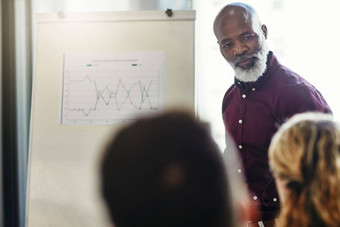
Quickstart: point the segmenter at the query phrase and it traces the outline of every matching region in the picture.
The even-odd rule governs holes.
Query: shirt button
[[[273,198],[273,201],[276,202],[277,200],[277,198]]]
[[[240,125],[242,122],[242,120],[239,120]]]
[[[252,87],[252,91],[255,91],[257,89],[253,88]]]
[[[237,172],[240,173],[243,171],[240,169],[238,169]]]
[[[242,98],[246,98],[246,95],[244,94],[243,93]]]
[[[242,145],[237,146],[240,148],[238,149],[242,149],[243,148]]]
[[[256,200],[257,200],[257,196],[254,196],[253,199]]]

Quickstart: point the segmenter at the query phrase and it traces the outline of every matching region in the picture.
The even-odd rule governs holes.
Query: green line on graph
[[[118,80],[118,84],[115,89],[110,89],[108,84],[103,89],[99,89],[97,85],[97,81],[92,79],[87,75],[83,79],[79,80],[73,80],[69,82],[76,83],[82,83],[88,81],[93,84],[93,87],[96,94],[96,99],[92,107],[87,109],[83,108],[70,108],[69,111],[79,111],[83,113],[86,117],[89,116],[92,111],[96,111],[99,103],[101,100],[108,107],[113,101],[117,111],[120,111],[125,105],[129,104],[136,108],[137,110],[141,110],[144,105],[147,104],[149,105],[150,109],[155,110],[159,108],[152,106],[150,99],[149,92],[154,80],[150,80],[146,86],[142,84],[141,80],[138,80],[127,87],[122,81],[121,79]],[[131,96],[131,91],[136,88],[139,92],[138,96],[140,96],[138,103],[135,103]],[[125,93],[125,96],[122,101],[118,101],[118,95],[119,91]]]

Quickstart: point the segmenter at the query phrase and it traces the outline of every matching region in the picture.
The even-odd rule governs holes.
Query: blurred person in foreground
[[[339,125],[335,123],[330,115],[318,113],[296,114],[282,126],[273,138],[269,150],[269,158],[272,171],[275,178],[278,190],[281,200],[281,209],[277,223],[278,227],[340,227],[340,130]]]
[[[207,129],[206,125],[200,122],[187,112],[173,111],[154,116],[142,118],[124,127],[112,139],[106,147],[102,161],[101,175],[103,196],[115,226],[120,227],[182,227],[186,226],[205,227],[220,227],[241,226],[233,207],[229,183],[222,155]]]
[[[262,24],[254,8],[244,3],[231,3],[222,8],[216,17],[213,26],[214,32],[222,55],[234,70],[234,82],[224,95],[222,106],[222,114],[226,133],[230,134],[236,145],[243,163],[232,171],[244,174],[249,191],[253,193],[252,197],[255,210],[258,202],[260,215],[258,219],[248,219],[248,226],[258,226],[261,221],[265,227],[275,226],[275,219],[279,210],[280,202],[276,189],[274,179],[270,172],[268,164],[268,148],[272,137],[282,123],[294,114],[308,111],[331,112],[330,108],[320,92],[311,84],[301,76],[281,64],[272,51],[268,49],[266,40],[268,36],[268,30],[266,25]],[[227,143],[225,155],[229,156],[229,147]]]

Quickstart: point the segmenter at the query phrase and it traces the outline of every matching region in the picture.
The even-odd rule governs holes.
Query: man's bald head
[[[234,23],[245,22],[251,24],[252,24],[254,31],[260,31],[261,27],[261,23],[259,17],[257,13],[253,7],[244,3],[238,3],[240,2],[235,3],[231,3],[222,8],[218,14],[215,19],[213,28],[216,36],[216,30],[222,26],[223,26],[223,23]]]

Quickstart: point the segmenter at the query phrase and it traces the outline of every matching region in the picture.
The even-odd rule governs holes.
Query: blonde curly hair
[[[295,115],[284,124],[273,137],[269,150],[269,161],[275,179],[280,180],[285,186],[284,198],[281,202],[281,208],[277,223],[277,227],[302,227],[306,226],[311,227],[315,226],[320,227],[324,226],[331,227],[340,226],[340,133],[339,126],[332,120],[332,116],[328,114],[318,113],[305,113]]]

